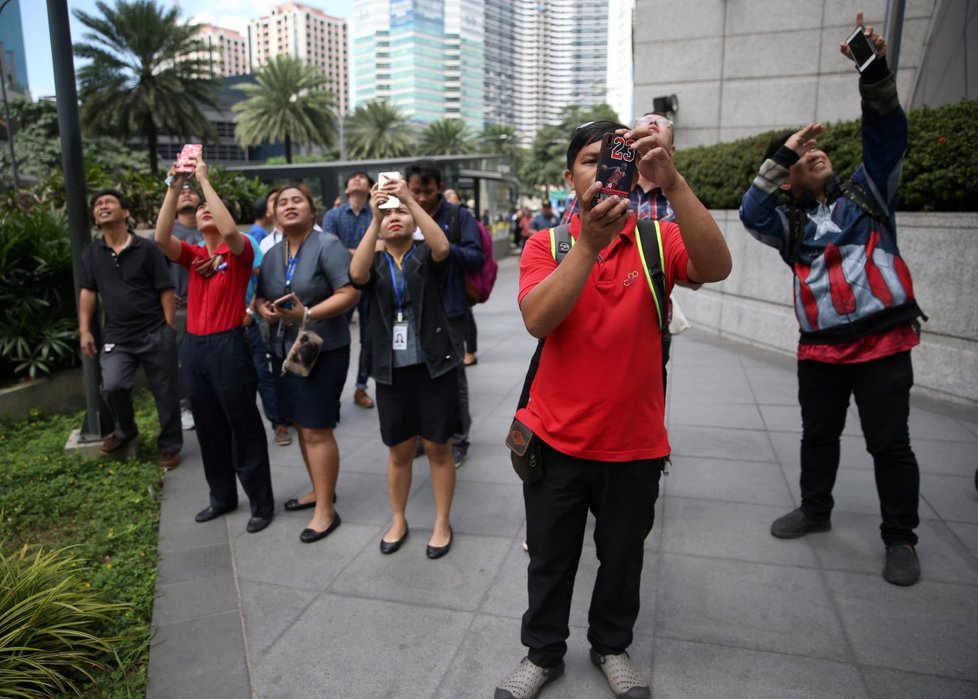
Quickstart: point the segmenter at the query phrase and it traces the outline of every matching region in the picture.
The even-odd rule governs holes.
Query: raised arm
[[[432,259],[436,262],[441,262],[449,256],[451,250],[451,246],[442,229],[420,205],[414,197],[404,179],[389,180],[382,191],[397,197],[408,209],[420,229],[431,252]],[[461,210],[460,213],[460,227],[461,225]]]
[[[372,212],[371,221],[357,248],[353,252],[349,272],[349,276],[352,283],[357,286],[364,286],[369,282],[372,263],[379,238],[379,232],[382,212],[377,206],[387,199],[387,194],[378,190],[375,184],[371,192],[369,202]]]
[[[176,173],[172,166],[167,176],[169,183],[163,202],[159,211],[154,232],[154,239],[158,247],[166,256],[170,260],[175,262],[179,259],[182,247],[179,240],[172,236],[173,225],[175,220],[176,208],[180,191],[187,177]]]
[[[234,220],[224,204],[220,196],[209,181],[208,168],[202,157],[198,157],[195,169],[195,177],[200,185],[212,217],[222,238],[233,255],[240,255],[245,247],[244,238],[237,228]]]
[[[598,193],[601,184],[597,182],[591,185],[584,195],[581,211],[581,231],[577,240],[561,263],[523,298],[520,309],[527,331],[536,338],[544,338],[560,325],[574,307],[600,253],[620,231],[628,219],[628,198],[609,197],[592,209],[587,205]]]

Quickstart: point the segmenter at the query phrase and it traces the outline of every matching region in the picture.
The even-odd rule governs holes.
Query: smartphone
[[[177,158],[175,168],[176,172],[182,174],[191,174],[195,171],[196,162],[202,151],[202,144],[185,144],[182,148]]]
[[[382,188],[385,185],[390,181],[401,180],[400,172],[380,172],[378,175],[378,187]],[[394,196],[390,196],[387,201],[377,207],[382,209],[395,208],[399,207],[400,203],[398,198]]]
[[[591,203],[592,208],[601,201],[613,195],[628,198],[634,180],[637,173],[636,153],[631,147],[632,141],[628,141],[621,135],[612,132],[604,134],[602,138],[596,181],[602,182],[602,187]]]
[[[291,297],[291,294],[287,294],[272,302],[274,306],[283,308],[287,310],[293,308],[294,304]]]
[[[847,39],[846,42],[850,49],[857,69],[861,74],[877,59],[877,53],[873,44],[865,34],[863,26],[857,26]]]

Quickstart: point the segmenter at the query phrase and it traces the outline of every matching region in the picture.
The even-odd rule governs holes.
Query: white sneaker
[[[192,413],[189,409],[181,408],[181,425],[183,430],[194,430],[195,426],[194,418]]]

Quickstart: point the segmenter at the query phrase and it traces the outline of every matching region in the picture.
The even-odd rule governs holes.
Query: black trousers
[[[873,457],[876,484],[882,514],[881,537],[886,544],[917,544],[915,529],[918,525],[919,483],[918,463],[910,446],[908,423],[910,389],[914,381],[910,351],[866,362],[851,364],[831,364],[807,360],[798,362],[799,398],[802,413],[803,431],[801,446],[801,479],[802,509],[811,520],[827,520],[834,505],[832,494],[840,461],[840,437],[845,424],[850,395],[855,398],[867,450]]]
[[[216,507],[235,507],[238,502],[236,475],[249,499],[253,517],[273,515],[274,507],[267,443],[264,426],[256,404],[257,379],[249,340],[243,326],[229,331],[202,336],[187,334],[181,346],[181,364],[185,376],[206,478],[210,489],[210,505]]]
[[[521,641],[529,649],[528,656],[532,663],[548,668],[558,663],[567,651],[568,623],[575,578],[582,549],[588,510],[594,514],[596,522],[594,538],[599,566],[590,604],[588,638],[592,647],[601,654],[619,654],[632,643],[634,624],[640,608],[640,586],[644,555],[644,543],[653,526],[655,502],[658,496],[662,459],[612,463],[573,458],[543,444],[543,478],[532,484],[524,484],[529,556],[528,577],[529,606],[522,619]]]

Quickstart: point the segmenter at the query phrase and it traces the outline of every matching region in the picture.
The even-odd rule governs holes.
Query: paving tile
[[[978,696],[978,682],[960,681],[938,676],[867,667],[862,670],[864,679],[871,692],[871,696],[897,698],[914,698],[937,697],[941,699],[973,699]]]
[[[225,612],[238,612],[237,592],[233,575],[230,571],[226,573],[206,578],[195,578],[174,583],[157,585],[157,594],[154,605],[153,618],[153,627],[158,627]]]
[[[938,440],[970,442],[978,447],[978,435],[971,428],[976,424],[960,419],[951,417],[912,405],[910,416],[910,435],[912,440]]]
[[[835,502],[833,513],[846,512],[875,515],[878,521],[880,514],[879,498],[873,470],[844,467],[840,467],[832,494]],[[931,505],[926,495],[925,485],[922,481],[921,490],[922,495],[918,507],[918,514],[921,519],[936,519],[940,516]],[[800,467],[790,467],[786,470],[794,472],[788,481],[793,500],[800,503]]]
[[[921,499],[928,504],[941,519],[949,521],[972,523],[978,523],[978,500],[974,486],[974,477],[942,476],[924,473],[921,476]]]
[[[668,423],[669,427],[681,425],[705,427],[717,427],[758,430],[765,427],[756,405],[749,403],[722,403],[704,397],[700,400],[688,400],[672,404],[668,417]]]
[[[299,541],[299,533],[308,521],[305,517],[297,518],[308,513],[297,513],[295,526],[285,526],[285,517],[281,517],[259,535],[261,545],[253,547],[236,547],[235,558],[237,573],[241,580],[279,584],[306,590],[323,590],[349,563],[380,530],[378,526],[360,525],[344,521],[341,526],[325,539],[308,544]]]
[[[671,497],[666,501],[665,512],[666,520],[663,526],[663,552],[713,558],[807,567],[814,568],[817,562],[811,547],[800,542],[775,539],[769,534],[770,522],[782,513],[783,508],[735,503]]]
[[[843,661],[852,661],[826,587],[819,571],[804,568],[702,558],[663,553],[661,557],[655,629],[658,636]]]
[[[910,441],[922,473],[953,476],[974,479],[978,461],[976,454],[978,450],[978,444],[971,442],[943,441],[939,440],[922,439]]]
[[[669,427],[669,439],[674,455],[732,459],[748,461],[775,461],[775,455],[766,433],[761,430],[744,430],[720,428],[708,428],[679,425]]]
[[[241,611],[248,640],[248,649],[252,663],[260,660],[277,639],[297,621],[310,605],[321,593],[316,591],[242,580],[240,584],[241,604]]]
[[[659,637],[655,643],[653,695],[659,699],[695,697],[699,699],[782,699],[787,696],[796,699],[861,699],[871,696],[864,686],[859,669],[855,664],[726,646],[682,641]]]
[[[265,699],[309,697],[432,697],[472,621],[472,613],[327,594],[316,599],[299,618],[253,666],[255,695]]]
[[[379,552],[379,541],[383,532],[376,532],[374,538],[329,586],[332,594],[350,595],[458,610],[476,611],[482,603],[511,543],[509,538],[495,538],[456,533],[451,551],[442,558],[432,561],[425,556],[425,548],[431,531],[419,528],[412,530],[405,545],[396,554],[384,555]]]
[[[219,699],[238,699],[251,696],[248,668],[246,664],[240,617],[237,611],[218,614],[154,628],[147,674],[146,699],[170,699],[200,697]]]
[[[962,544],[970,551],[972,555],[978,558],[978,525],[954,522],[946,522],[948,527]]]
[[[514,473],[510,484],[501,484],[458,480],[452,504],[452,528],[457,533],[467,533],[493,537],[514,537],[525,517],[525,510],[520,482]],[[417,525],[419,529],[429,529],[433,526],[435,509],[432,491],[428,483],[413,494],[408,509],[408,521]]]
[[[826,578],[836,607],[858,662],[865,665],[941,676],[957,680],[978,681],[978,598],[975,586],[931,582],[923,579],[915,586],[903,588],[886,583],[881,576],[828,572]]]
[[[789,508],[794,506],[792,494],[778,464],[767,462],[737,461],[726,459],[711,459],[696,457],[676,456],[672,461],[669,476],[663,479],[663,489],[668,496],[697,498],[701,499],[769,505]]]
[[[221,544],[161,553],[159,557],[157,581],[159,585],[171,584],[193,579],[210,578],[231,573],[231,561],[229,547],[225,544]]]

